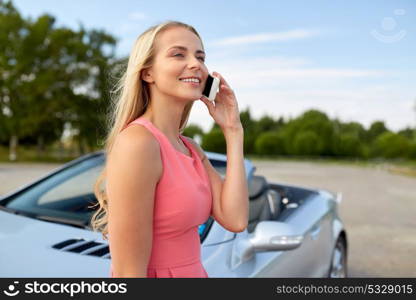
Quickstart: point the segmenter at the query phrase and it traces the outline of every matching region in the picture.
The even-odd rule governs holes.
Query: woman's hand
[[[199,99],[206,104],[206,105],[210,114],[213,118],[216,123],[220,126],[223,131],[234,130],[241,130],[243,129],[240,118],[237,101],[234,92],[222,76],[217,72],[213,72],[214,76],[220,79],[219,90],[214,101],[210,101],[207,97],[203,96]]]

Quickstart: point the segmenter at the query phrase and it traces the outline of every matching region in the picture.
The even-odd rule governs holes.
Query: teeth
[[[180,79],[181,81],[188,82],[194,82],[199,83],[199,80],[195,78],[188,78],[190,79],[186,78],[188,79]]]

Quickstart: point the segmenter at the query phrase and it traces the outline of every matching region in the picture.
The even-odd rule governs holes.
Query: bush
[[[416,161],[416,142],[412,143],[411,143],[409,147],[408,158],[413,159],[415,159]]]
[[[284,141],[282,136],[276,132],[265,132],[258,136],[256,140],[255,141],[254,149],[255,149],[256,154],[267,155],[274,155],[285,154],[284,145]]]
[[[297,119],[289,121],[283,129],[282,127],[282,133],[284,136],[286,154],[315,155],[333,155],[333,151],[332,147],[333,141],[335,135],[333,123],[328,118],[325,114],[315,110],[309,110]]]
[[[357,135],[349,134],[341,134],[340,136],[336,138],[336,141],[333,146],[334,152],[334,154],[338,156],[353,157],[363,157],[367,156],[365,155],[363,147],[358,136]]]
[[[395,133],[389,132],[385,132],[376,138],[373,144],[372,155],[374,156],[388,158],[407,157],[411,148],[411,144],[406,138],[401,135]]]
[[[216,152],[226,154],[226,142],[223,134],[221,130],[222,129],[214,128],[212,130],[203,136],[202,140],[201,147],[206,151]]]
[[[301,155],[316,155],[320,154],[322,150],[322,146],[319,138],[315,132],[311,131],[303,131],[305,132],[300,132],[296,134],[293,144],[294,148],[294,154]]]

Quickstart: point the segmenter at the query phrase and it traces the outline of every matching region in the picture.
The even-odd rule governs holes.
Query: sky
[[[326,113],[331,120],[336,118],[344,122],[359,122],[367,129],[373,121],[382,120],[390,130],[396,131],[409,127],[416,128],[416,1],[411,0],[381,1],[343,1],[331,0],[308,1],[244,0],[178,1],[82,0],[14,0],[14,4],[23,16],[35,18],[44,13],[48,13],[56,17],[57,25],[79,29],[80,24],[89,29],[103,29],[118,38],[116,53],[119,57],[127,56],[136,38],[149,27],[167,20],[177,20],[193,25],[202,37],[206,55],[206,64],[210,72],[217,71],[225,78],[235,93],[240,111],[249,108],[252,118],[259,120],[264,114],[274,118],[283,117],[287,120],[297,117],[307,110],[316,109]],[[204,131],[208,131],[214,123],[203,101],[195,101],[187,124],[198,124]]]

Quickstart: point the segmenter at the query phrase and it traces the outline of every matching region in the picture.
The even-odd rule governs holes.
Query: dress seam
[[[149,264],[148,269],[156,269],[161,268],[159,269],[171,268],[182,267],[194,264],[202,261],[200,260],[202,259],[198,258],[190,262],[182,264],[176,265],[150,265]]]

